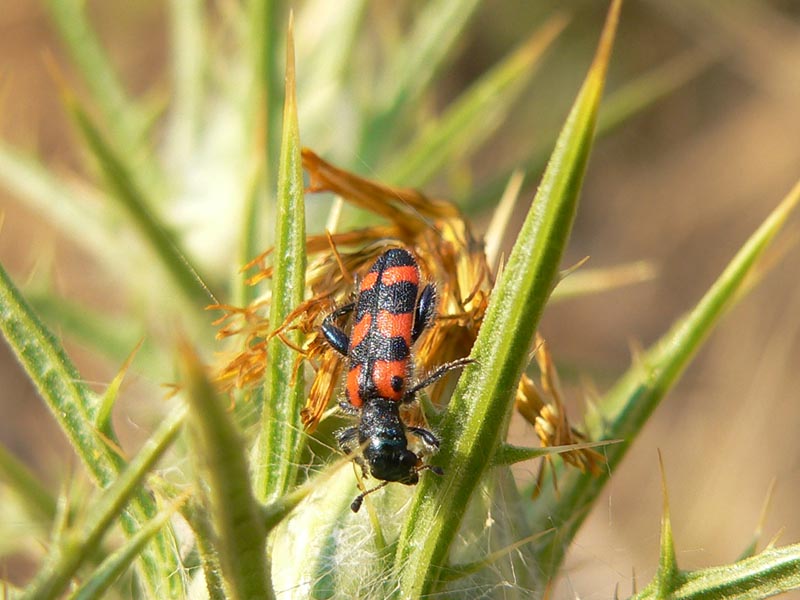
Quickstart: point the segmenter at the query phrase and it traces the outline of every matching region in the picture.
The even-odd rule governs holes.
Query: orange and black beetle
[[[358,425],[337,431],[337,440],[342,451],[353,456],[365,474],[384,482],[376,487],[360,494],[350,506],[355,513],[360,509],[364,496],[394,481],[409,485],[418,483],[420,470],[429,469],[440,475],[443,471],[439,468],[423,463],[422,458],[439,450],[439,439],[430,431],[420,427],[407,426],[400,417],[400,406],[415,401],[416,392],[438,380],[448,371],[468,364],[471,359],[462,359],[441,365],[419,382],[409,383],[412,370],[411,347],[435,318],[436,294],[434,286],[428,282],[419,293],[420,271],[414,256],[403,248],[391,248],[377,259],[361,282],[357,301],[339,308],[326,317],[322,326],[322,332],[329,344],[337,351],[348,358],[349,366],[345,389],[346,400],[339,404],[344,413],[360,418]],[[355,311],[350,336],[336,324],[338,320]],[[418,448],[416,452],[408,447],[410,442]]]

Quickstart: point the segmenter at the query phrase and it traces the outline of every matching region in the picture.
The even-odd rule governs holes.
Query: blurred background
[[[631,115],[600,139],[594,149],[565,266],[590,255],[589,267],[609,267],[643,259],[655,266],[656,278],[612,291],[553,304],[545,313],[542,329],[567,384],[571,419],[579,421],[584,399],[605,390],[630,363],[632,349],[649,345],[699,299],[733,254],[800,177],[800,3],[791,1],[631,0],[625,4],[606,94],[676,59],[690,65],[674,90]],[[755,289],[730,312],[646,426],[577,538],[552,598],[605,598],[629,595],[633,573],[642,585],[652,578],[658,563],[659,521],[662,505],[657,449],[664,457],[679,566],[688,569],[733,562],[752,540],[771,482],[776,483],[763,525],[762,546],[778,534],[780,545],[800,541],[800,272],[796,217],[782,237],[781,256]],[[416,117],[421,125],[524,39],[557,8],[571,19],[512,109],[483,146],[424,185],[425,191],[457,201],[485,188],[535,142],[551,144],[591,60],[607,3],[499,1],[483,1],[431,87]],[[39,1],[4,0],[0,18],[0,138],[2,144],[37,154],[56,174],[76,181],[86,172],[84,151],[60,99],[58,79],[64,78],[80,95],[84,92]],[[0,183],[0,261],[22,288],[45,281],[61,296],[95,310],[121,314],[138,309],[97,261],[31,205]],[[170,103],[170,49],[166,1],[88,1],[89,14],[129,94],[146,98],[156,113]],[[66,445],[43,404],[4,343],[0,347],[0,441],[56,489],[62,473]],[[357,155],[351,121],[340,100],[330,104],[330,116],[315,138],[300,124],[304,145],[369,177],[380,170],[370,155]],[[367,53],[401,30],[420,3],[410,2],[401,9],[378,1],[364,15],[358,52]],[[138,398],[160,394],[155,382],[135,381],[128,386],[117,419],[126,439],[135,441],[144,409]],[[86,380],[106,384],[119,367],[67,338],[67,348]],[[30,573],[30,564],[14,557],[0,561],[3,576],[21,583]],[[209,265],[233,254],[223,235],[207,260]],[[491,201],[469,208],[479,226],[487,222]],[[303,77],[305,40],[298,28],[298,75]],[[309,202],[311,228],[320,221],[321,203]],[[358,60],[343,81],[359,89]],[[209,12],[223,19],[228,2],[211,3]],[[523,195],[532,198],[538,172],[527,178]],[[307,4],[298,2],[300,21]],[[397,16],[396,31],[386,29]]]

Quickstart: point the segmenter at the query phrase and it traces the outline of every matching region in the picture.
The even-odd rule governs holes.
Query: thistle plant
[[[159,106],[126,93],[80,2],[49,0],[44,4],[82,80],[80,92],[59,73],[54,80],[88,159],[84,178],[68,178],[31,153],[0,142],[0,182],[92,255],[141,314],[116,317],[87,311],[36,278],[28,285],[0,270],[0,329],[67,440],[81,467],[70,470],[65,459],[62,486],[50,487],[9,450],[0,445],[3,515],[22,515],[30,527],[8,538],[8,552],[27,556],[37,567],[27,582],[12,577],[3,587],[11,598],[291,598],[548,597],[582,524],[642,429],[722,317],[767,273],[777,254],[767,252],[800,198],[800,182],[765,216],[695,303],[582,412],[568,408],[555,345],[538,331],[547,304],[641,281],[650,275],[637,264],[608,269],[564,262],[594,141],[702,72],[716,57],[687,55],[604,94],[623,3],[613,0],[566,118],[547,142],[526,142],[519,156],[469,186],[457,203],[421,190],[489,144],[571,18],[562,12],[543,18],[525,39],[433,116],[425,112],[480,3],[468,0],[427,3],[414,10],[377,8],[362,2],[308,2],[293,15],[284,4],[255,1],[209,8],[193,0],[168,5],[173,64],[169,103]],[[333,432],[344,423],[336,410],[343,364],[319,334],[322,318],[352,297],[370,262],[388,246],[409,247],[438,291],[437,319],[413,350],[421,373],[454,358],[472,357],[461,373],[425,392],[404,418],[435,430],[442,447],[430,460],[443,474],[422,472],[417,486],[389,485],[365,499],[363,511],[353,515],[350,501],[368,482],[336,448]],[[760,598],[800,587],[800,545],[752,547],[730,564],[684,571],[676,558],[666,490],[675,484],[662,470],[664,494],[660,560],[650,581],[637,583],[639,598]],[[114,419],[124,383],[134,376],[148,392],[136,401],[153,412],[145,441],[136,449],[123,443]],[[117,376],[101,389],[88,385],[62,344],[72,338],[119,367]],[[366,19],[392,43],[352,68],[374,40]],[[522,194],[520,165],[540,182],[534,194]],[[533,462],[538,477],[518,477],[511,467]],[[523,437],[509,435],[517,420],[527,425]],[[488,228],[475,224],[482,210],[488,215]],[[370,174],[353,172],[368,158]]]

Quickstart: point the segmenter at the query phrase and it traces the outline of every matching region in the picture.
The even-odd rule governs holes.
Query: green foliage
[[[263,381],[232,409],[213,382],[209,356],[237,347],[214,340],[207,304],[237,305],[267,299],[256,308],[274,331],[306,297],[306,217],[300,144],[327,143],[338,119],[356,121],[348,141],[352,164],[366,156],[376,172],[396,185],[421,185],[453,171],[487,145],[525,95],[544,55],[569,22],[561,13],[540,21],[526,41],[500,59],[433,117],[427,111],[436,97],[436,76],[450,65],[480,3],[465,0],[421,3],[415,11],[375,9],[363,1],[310,1],[293,17],[284,4],[262,0],[227,4],[215,20],[200,0],[169,2],[172,101],[153,134],[150,101],[127,93],[84,9],[78,0],[46,0],[50,15],[88,93],[86,101],[60,83],[66,107],[88,155],[86,180],[79,185],[34,155],[0,142],[0,182],[93,256],[125,297],[145,308],[146,318],[92,313],[39,280],[21,290],[0,266],[0,330],[92,481],[88,503],[78,503],[74,489],[58,494],[0,446],[0,480],[16,510],[28,514],[43,545],[30,553],[39,566],[29,585],[11,595],[27,598],[171,597],[270,598],[292,590],[296,597],[464,597],[514,581],[503,597],[543,597],[561,570],[565,553],[617,464],[718,322],[763,272],[762,258],[800,199],[799,184],[750,237],[696,305],[636,360],[586,415],[584,447],[602,450],[608,467],[593,475],[567,466],[553,456],[577,447],[526,448],[506,442],[518,380],[527,369],[546,302],[652,277],[649,263],[613,270],[585,270],[556,292],[595,138],[611,131],[701,72],[714,60],[707,54],[688,52],[610,93],[601,107],[622,2],[613,0],[593,61],[557,137],[521,134],[529,174],[545,173],[495,286],[472,356],[445,410],[431,417],[440,434],[442,477],[424,475],[416,488],[390,485],[355,517],[349,507],[354,494],[350,463],[330,450],[330,431],[308,434],[299,420],[307,384],[294,347],[305,341],[296,331],[267,339]],[[765,550],[729,565],[688,572],[678,569],[666,507],[659,571],[636,598],[757,598],[800,587],[800,550],[797,545]],[[124,377],[130,371],[150,383],[176,382],[177,398],[165,407],[160,393],[139,399],[156,414],[151,434],[129,460],[120,445],[113,418]],[[125,366],[102,394],[90,389],[54,331],[79,341],[105,360]],[[514,479],[510,464],[546,456],[558,483],[530,501]],[[189,203],[199,222],[225,231],[228,245],[195,244],[186,222],[178,218],[187,198],[213,196],[212,207]],[[512,169],[501,166],[473,188],[464,206],[493,206]],[[238,268],[273,244],[271,286],[247,286]],[[369,43],[367,15],[391,41],[366,62],[357,51]],[[322,210],[309,211],[309,229],[320,229]],[[368,100],[359,96],[358,85],[371,87]],[[495,262],[499,241],[487,240]],[[510,203],[498,220],[511,221]],[[192,532],[176,526],[177,512]],[[406,18],[407,32],[391,31]],[[119,526],[125,539],[108,535]]]
[[[304,298],[306,270],[304,192],[299,129],[295,88],[294,44],[291,23],[287,45],[286,88],[279,174],[274,253],[281,258],[275,262],[269,320],[273,324],[281,324]],[[305,398],[302,368],[294,369],[296,353],[275,336],[269,343],[268,350],[270,361],[266,376],[265,405],[262,415],[256,484],[257,496],[263,501],[285,494],[294,486],[301,453],[301,424],[300,414]],[[303,343],[297,332],[287,334],[291,343],[297,345]]]
[[[215,525],[219,539],[218,551],[231,596],[235,598],[270,598],[274,596],[267,574],[269,570],[265,544],[266,530],[259,516],[259,510],[252,488],[245,453],[245,445],[231,419],[225,411],[223,399],[219,397],[204,371],[204,367],[189,348],[183,348],[183,380],[187,385],[187,398],[191,410],[192,424],[195,440],[195,455],[206,463],[199,470],[206,473],[209,501],[202,504],[210,505],[211,519]]]
[[[490,306],[471,354],[477,363],[466,367],[440,426],[443,442],[442,459],[448,470],[440,482],[428,477],[420,484],[421,490],[410,510],[410,516],[399,540],[396,571],[402,597],[418,597],[436,590],[439,569],[446,564],[449,549],[458,531],[462,517],[501,439],[506,433],[516,391],[516,383],[526,367],[540,317],[558,277],[562,254],[568,240],[578,203],[579,193],[593,139],[595,123],[616,28],[620,5],[618,1],[612,8],[593,64],[562,130],[542,181],[502,276],[493,290]]]

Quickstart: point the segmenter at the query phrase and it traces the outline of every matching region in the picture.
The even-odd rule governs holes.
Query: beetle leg
[[[357,427],[347,427],[339,430],[335,432],[335,436],[338,446],[345,454],[350,455],[357,453],[359,449],[358,431]]]
[[[458,369],[475,362],[473,358],[465,357],[441,365],[431,372],[426,377],[409,388],[404,395],[403,402],[407,403],[413,401],[416,392],[432,384],[441,378],[447,373],[452,370]]]
[[[431,325],[435,317],[436,301],[436,294],[435,287],[430,283],[425,286],[420,295],[416,305],[414,321],[411,338],[412,345],[418,339],[425,329]]]
[[[343,306],[335,310],[324,318],[321,330],[328,343],[338,352],[344,356],[348,355],[349,339],[348,335],[335,323],[338,319],[354,310],[355,304],[351,303]]]
[[[434,454],[439,450],[440,443],[437,437],[429,430],[419,427],[409,426],[407,428],[408,432],[414,436],[421,444],[421,449],[418,453],[420,456]]]

